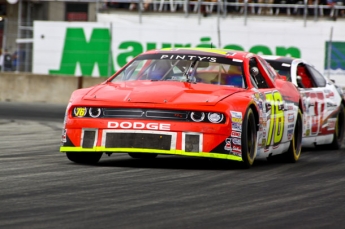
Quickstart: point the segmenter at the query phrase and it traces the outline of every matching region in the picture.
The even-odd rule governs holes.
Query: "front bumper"
[[[151,130],[147,129],[149,122],[144,121],[143,129],[125,129],[130,126],[123,125],[123,129],[101,128],[95,128],[95,120],[88,123],[84,120],[81,122],[68,122],[65,128],[62,139],[62,144],[60,148],[60,152],[94,152],[117,153],[149,153],[177,155],[196,157],[202,157],[242,161],[241,153],[237,147],[237,151],[233,151],[231,145],[231,128],[225,124],[180,123],[170,123],[169,130]],[[105,123],[103,124],[98,122],[99,126],[109,125]],[[240,138],[238,138],[236,142],[240,142]],[[88,128],[81,127],[88,126]]]

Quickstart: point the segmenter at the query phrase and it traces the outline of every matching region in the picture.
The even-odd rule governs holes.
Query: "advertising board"
[[[345,75],[345,21],[309,21],[305,26],[302,19],[296,20],[292,19],[284,20],[273,17],[265,17],[250,20],[244,25],[243,18],[222,18],[218,23],[216,17],[203,18],[201,21],[194,17],[160,16],[144,16],[140,24],[137,15],[98,14],[98,22],[62,22],[34,21],[34,41],[33,72],[40,74],[55,74],[97,77],[108,77],[134,57],[144,51],[168,47],[212,47],[242,50],[263,54],[289,56],[302,58],[313,64],[319,71],[324,73],[327,66],[328,43],[330,39],[330,31],[333,30],[331,60],[332,74]]]

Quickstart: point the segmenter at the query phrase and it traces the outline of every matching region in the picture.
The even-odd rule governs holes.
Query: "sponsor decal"
[[[224,150],[231,151],[232,150],[231,145],[231,138],[226,138],[225,143]]]
[[[242,125],[239,123],[232,123],[232,130],[236,131],[240,131],[241,133],[242,129]]]
[[[241,152],[241,146],[235,145],[233,145],[232,150],[232,152],[236,151],[237,152]]]
[[[191,61],[197,59],[199,61],[205,61],[212,62],[216,62],[217,58],[215,57],[204,56],[186,55],[163,55],[159,58],[162,59],[179,60],[189,60]]]
[[[330,119],[328,119],[327,126],[328,124],[327,130],[334,130],[335,128],[336,123],[336,119],[334,118]]]
[[[75,116],[78,117],[83,117],[85,116],[87,112],[87,108],[85,107],[75,107],[73,111]]]
[[[326,89],[324,91],[326,99],[327,98],[335,97],[334,96],[334,92],[330,90]]]
[[[158,130],[170,130],[170,125],[172,124],[158,123],[150,123],[134,122],[130,122],[127,121],[123,122],[108,122],[107,127],[107,128],[118,129],[141,129]]]
[[[242,119],[242,113],[237,111],[230,111],[232,117]]]
[[[237,111],[230,111],[232,119],[231,117],[231,119],[233,123],[242,123],[242,113]]]
[[[241,145],[241,139],[237,138],[232,138],[232,143],[236,145]]]
[[[293,129],[294,128],[294,124],[290,124],[286,127],[289,129]]]
[[[262,110],[263,109],[263,105],[261,101],[259,101],[258,104],[259,109]]]
[[[237,123],[241,124],[242,122],[242,118],[238,118],[232,117],[231,120],[233,123]]]
[[[289,140],[291,140],[293,133],[294,130],[293,129],[289,129],[287,132],[288,141]]]
[[[294,122],[294,114],[288,114],[288,122]]]
[[[310,129],[307,129],[306,132],[306,134],[304,135],[309,136],[310,134]]]
[[[327,102],[326,106],[327,104],[327,110],[332,111],[333,111],[337,108],[337,104],[332,103],[328,102]]]
[[[231,133],[231,137],[240,138],[241,138],[241,132],[232,131]]]

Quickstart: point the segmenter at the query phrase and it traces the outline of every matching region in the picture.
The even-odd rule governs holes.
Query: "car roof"
[[[278,56],[270,55],[260,55],[261,57],[267,61],[274,61],[280,63],[292,64],[292,62],[298,60],[297,58],[289,57]]]
[[[151,50],[143,53],[140,55],[151,54],[164,54],[168,53],[170,54],[174,53],[176,54],[203,55],[209,55],[219,57],[230,58],[235,59],[237,58],[242,60],[249,57],[249,56],[253,56],[254,54],[249,52],[226,49],[208,48],[162,48],[164,49]]]

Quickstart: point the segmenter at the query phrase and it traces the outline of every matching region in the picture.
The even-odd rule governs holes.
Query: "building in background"
[[[33,21],[37,20],[44,21],[96,21],[96,9],[97,1],[84,1],[51,1],[29,0],[0,0],[0,43],[1,51],[7,49],[9,52],[14,54],[14,70],[31,72],[32,54]]]

